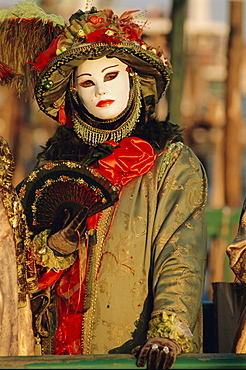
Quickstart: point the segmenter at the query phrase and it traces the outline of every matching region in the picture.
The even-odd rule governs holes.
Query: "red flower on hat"
[[[89,33],[86,37],[86,41],[87,43],[96,42],[100,42],[111,43],[115,42],[116,43],[120,43],[121,41],[119,37],[119,33],[115,30],[110,28],[106,28],[102,27],[104,28],[100,28],[93,32]]]
[[[139,26],[133,23],[132,23],[128,25],[122,24],[124,25],[120,25],[120,28],[121,30],[124,34],[125,35],[124,38],[129,40],[132,41],[138,41],[140,38],[142,34],[142,29],[139,28]]]
[[[96,16],[92,16],[88,21],[87,23],[90,23],[94,25],[95,26],[100,25],[104,23],[105,23],[105,19],[101,17]]]
[[[107,16],[108,24],[103,17],[95,16],[91,16],[87,22],[93,25],[97,29],[86,36],[86,42],[90,43],[91,42],[119,43],[123,40],[135,41],[140,44],[144,42],[140,38],[142,34],[142,29],[139,25],[132,22],[132,13],[138,12],[138,10],[131,11],[125,12],[119,17],[115,15],[113,11],[109,9],[102,10]]]

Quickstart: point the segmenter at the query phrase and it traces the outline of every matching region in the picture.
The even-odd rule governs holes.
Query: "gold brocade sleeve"
[[[226,251],[230,261],[230,267],[233,271],[235,274],[237,279],[241,281],[242,283],[246,283],[246,213],[245,211],[242,215],[239,226],[237,234],[235,238],[232,243],[228,246]]]
[[[181,143],[171,144],[165,155],[163,165],[160,173],[158,195],[158,206],[156,212],[154,230],[155,234],[152,242],[153,264],[153,279],[154,307],[151,318],[163,316],[163,312],[169,315],[176,314],[177,318],[189,327],[192,333],[198,321],[204,288],[207,247],[207,233],[205,213],[205,208],[207,200],[207,179],[205,171],[202,165],[191,149]],[[181,351],[186,352],[185,344]]]
[[[226,251],[229,258],[230,263],[230,267],[235,275],[235,282],[241,282],[244,286],[246,282],[246,222],[245,201],[243,207],[241,214],[238,230],[236,235],[232,243],[228,246]],[[233,346],[232,352],[239,353],[246,353],[246,308],[244,308],[239,320],[236,332],[234,337]]]
[[[12,228],[15,245],[16,253],[18,288],[18,298],[19,306],[21,307],[26,305],[26,294],[37,291],[38,286],[35,263],[31,254],[31,235],[28,228],[26,219],[22,205],[18,196],[12,184],[12,178],[14,171],[14,161],[10,149],[6,140],[0,136],[0,195],[10,224]]]

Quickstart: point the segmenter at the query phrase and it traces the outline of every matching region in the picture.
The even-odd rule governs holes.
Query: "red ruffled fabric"
[[[157,156],[154,152],[152,146],[147,142],[139,138],[135,137],[131,137],[125,138],[118,144],[113,141],[106,142],[111,145],[115,148],[112,154],[98,161],[96,169],[110,181],[115,185],[125,185],[133,179],[137,177],[145,174],[153,167],[155,160]]]
[[[47,288],[47,287],[55,284],[63,273],[64,271],[62,270],[58,272],[56,272],[52,270],[48,271],[50,272],[47,272],[39,278],[38,285],[39,289],[43,289]]]

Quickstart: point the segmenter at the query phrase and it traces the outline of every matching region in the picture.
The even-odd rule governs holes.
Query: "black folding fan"
[[[31,172],[21,185],[18,192],[24,208],[30,230],[36,232],[47,228],[51,228],[64,209],[68,209],[70,213],[70,220],[74,217],[82,206],[88,206],[88,218],[98,212],[103,210],[112,205],[118,200],[118,188],[114,185],[96,170],[86,165],[77,162],[67,161],[54,161],[43,165]]]

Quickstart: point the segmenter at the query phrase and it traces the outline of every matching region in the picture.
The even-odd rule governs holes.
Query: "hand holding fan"
[[[87,216],[89,217],[101,211],[114,204],[118,199],[118,188],[114,185],[96,170],[79,162],[65,161],[53,161],[45,164],[32,171],[22,184],[18,191],[26,214],[28,224],[31,231],[38,232],[47,228],[51,229],[66,208],[70,212],[70,217],[67,223],[71,221],[81,208],[88,207],[88,212]]]

